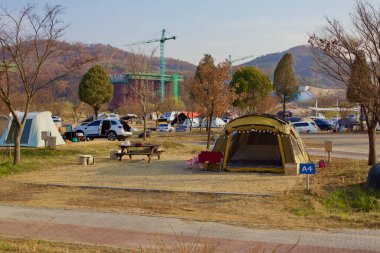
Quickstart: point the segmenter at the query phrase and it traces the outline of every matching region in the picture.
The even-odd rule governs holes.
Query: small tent
[[[32,112],[28,113],[25,123],[21,138],[21,146],[28,147],[41,147],[45,146],[45,142],[41,138],[41,133],[44,131],[50,131],[51,135],[56,137],[56,145],[61,145],[65,143],[60,134],[53,121],[51,112],[46,111],[44,112]],[[13,122],[13,117],[10,117],[8,122],[7,129],[3,133],[0,139],[0,146],[13,146],[14,142],[14,135],[15,125],[11,123]],[[24,114],[23,112],[18,112],[17,115],[20,120]]]
[[[221,128],[226,126],[226,123],[220,118],[213,118],[211,124],[211,128]],[[207,127],[208,120],[206,117],[202,122],[202,127]]]
[[[241,117],[231,121],[226,127],[215,143],[213,150],[224,154],[223,164],[223,168],[228,171],[252,171],[265,172],[284,173],[285,169],[285,164],[304,163],[310,161],[308,154],[302,141],[298,134],[290,122],[285,121],[278,117],[264,114],[265,115],[250,115]]]

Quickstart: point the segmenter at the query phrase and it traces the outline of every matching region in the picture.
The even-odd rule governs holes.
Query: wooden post
[[[328,156],[328,162],[331,162],[331,155],[333,147],[333,142],[331,141],[325,141],[325,152],[327,152]]]

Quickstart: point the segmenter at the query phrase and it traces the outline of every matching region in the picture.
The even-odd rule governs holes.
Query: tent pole
[[[227,166],[227,162],[229,150],[230,142],[230,133],[228,133],[227,138],[225,150],[224,155],[223,164],[223,168],[221,169],[225,170]]]
[[[285,159],[283,147],[282,143],[282,139],[281,139],[280,135],[277,135],[279,145],[281,157],[282,162],[284,169],[285,167]]]

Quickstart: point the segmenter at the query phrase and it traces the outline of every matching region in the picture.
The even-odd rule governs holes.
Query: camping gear
[[[325,168],[326,166],[326,162],[324,160],[320,160],[318,163],[318,167],[321,168]]]
[[[219,171],[221,171],[223,162],[223,158],[224,156],[222,152],[206,151],[202,151],[198,156],[198,164],[203,164],[204,171],[205,170],[207,170],[210,164],[211,165],[218,165]]]
[[[370,169],[368,173],[366,184],[366,187],[369,189],[380,191],[380,164],[374,164]]]
[[[293,164],[306,163],[310,162],[309,156],[301,139],[291,123],[273,115],[263,114],[255,114],[241,117],[231,121],[227,125],[221,133],[214,146],[213,151],[224,153],[222,169],[229,171],[253,171],[262,172],[285,173],[286,164]],[[295,170],[298,166],[292,166]]]
[[[65,144],[65,143],[61,136],[52,119],[51,112],[46,111],[44,112],[31,112],[27,115],[23,131],[21,137],[21,146],[26,147],[45,147],[45,141],[41,137],[41,133],[45,131],[50,132],[50,136],[56,137],[55,145],[61,145]],[[13,121],[13,117],[9,117],[7,129],[3,133],[0,139],[0,146],[14,146],[14,137],[16,125]],[[17,116],[20,120],[24,116],[24,112],[17,112]]]

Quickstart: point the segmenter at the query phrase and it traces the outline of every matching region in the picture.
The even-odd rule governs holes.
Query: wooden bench
[[[148,163],[150,163],[151,159],[151,157],[155,156],[159,157],[158,158],[159,161],[161,157],[161,155],[164,151],[157,146],[152,148],[150,147],[142,149],[138,149],[128,150],[125,152],[118,153],[114,154],[118,157],[119,161],[121,161],[123,156],[126,155],[128,155],[131,160],[132,158],[132,157],[136,155],[140,155],[147,156],[148,158]]]

